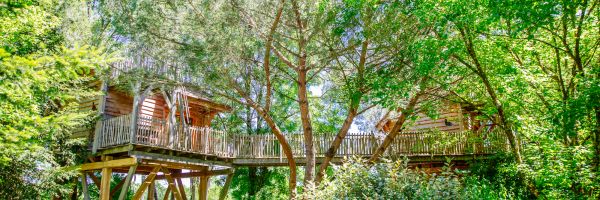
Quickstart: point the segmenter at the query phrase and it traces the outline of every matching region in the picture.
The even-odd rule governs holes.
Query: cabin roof
[[[188,97],[189,103],[192,104],[204,107],[215,110],[221,112],[229,112],[233,109],[231,107],[223,104],[217,103],[203,96],[201,92],[188,89],[177,89],[176,91],[180,92]]]

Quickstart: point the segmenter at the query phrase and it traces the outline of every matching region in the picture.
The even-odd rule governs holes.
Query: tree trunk
[[[599,106],[595,106],[594,111],[595,109],[596,125],[594,131],[594,138],[593,143],[595,151],[593,163],[595,169],[597,174],[600,174],[600,108]]]
[[[319,167],[317,174],[315,178],[315,184],[318,185],[322,180],[324,176],[325,171],[329,165],[331,161],[335,155],[343,140],[346,136],[353,122],[353,121],[357,114],[358,106],[352,106],[350,109],[348,114],[342,126],[338,132],[334,140],[331,144],[325,155],[323,162]]]
[[[315,161],[315,153],[313,143],[313,134],[309,108],[308,98],[307,95],[306,70],[301,68],[298,72],[298,96],[302,125],[303,127],[304,143],[306,158],[305,174],[304,179],[304,184],[307,185],[313,181],[314,174],[316,162]]]
[[[518,164],[522,164],[522,159],[520,151],[520,145],[518,139],[507,121],[502,104],[500,102],[488,79],[486,74],[482,70],[480,66],[477,66],[481,73],[477,73],[482,80],[485,86],[486,90],[490,96],[494,104],[494,105],[498,112],[498,116],[500,120],[500,124],[503,130],[509,141],[512,150],[515,155],[516,160]]]
[[[290,177],[289,181],[290,199],[295,199],[296,189],[296,163],[293,157],[293,153],[290,146],[285,137],[277,125],[268,113],[267,113],[259,106],[253,102],[250,102],[252,107],[258,112],[265,121],[270,128],[277,139],[280,143],[283,151],[288,161],[288,165],[290,169]]]
[[[414,112],[414,110],[421,95],[420,91],[410,98],[409,102],[406,107],[402,110],[400,115],[391,130],[386,136],[382,143],[376,150],[368,161],[368,163],[375,163],[391,144],[397,135],[399,133],[400,133],[407,118],[411,116]]]
[[[258,171],[257,167],[248,167],[248,178],[250,183],[249,188],[248,195],[251,196],[255,196],[258,191],[260,188],[259,180],[258,178],[257,171]]]
[[[466,62],[458,57],[460,62],[470,69],[478,75],[482,81],[485,87],[486,91],[490,97],[498,113],[498,116],[500,120],[500,125],[508,139],[512,150],[515,155],[515,158],[518,164],[522,164],[522,159],[520,151],[520,146],[518,143],[518,139],[510,126],[507,119],[502,105],[500,102],[494,89],[491,85],[488,78],[486,73],[483,69],[481,63],[479,62],[477,54],[471,38],[470,31],[468,26],[459,26],[459,30],[463,39],[464,44],[466,48],[467,53],[473,62],[474,66],[471,65]]]

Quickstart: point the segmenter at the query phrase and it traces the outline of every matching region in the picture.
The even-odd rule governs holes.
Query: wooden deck
[[[184,126],[178,125],[172,134],[166,121],[142,116],[138,118],[137,129],[133,132],[130,125],[132,121],[131,115],[123,115],[98,122],[96,129],[96,137],[94,141],[94,147],[102,151],[124,147],[123,151],[147,155],[169,155],[173,158],[178,157],[185,159],[215,161],[211,164],[246,166],[279,166],[287,163],[278,140],[272,134],[264,135],[255,135],[233,134],[204,127]],[[444,161],[446,156],[455,159],[463,159],[483,156],[506,150],[508,146],[504,135],[496,131],[480,133],[476,133],[468,131],[458,132],[404,132],[398,135],[383,157],[391,159],[399,159],[405,157],[415,161],[424,161],[431,160]],[[369,157],[382,141],[384,136],[371,133],[349,133],[343,141],[333,161],[338,162],[350,157]],[[292,149],[296,162],[300,165],[304,164],[304,156],[303,134],[288,134],[286,138]],[[321,134],[314,136],[315,148],[319,163],[335,137],[335,134]]]

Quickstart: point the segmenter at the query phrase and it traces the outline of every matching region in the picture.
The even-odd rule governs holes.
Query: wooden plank
[[[89,163],[82,164],[80,169],[81,171],[96,170],[98,169],[109,168],[126,167],[134,165],[138,163],[138,162],[137,158],[133,157],[129,158],[126,158],[122,159],[105,161]]]
[[[152,171],[146,178],[142,183],[134,195],[133,200],[140,200],[143,194],[150,184],[153,182],[156,175],[161,169],[161,167],[160,166],[156,166]]]
[[[133,177],[134,176],[137,169],[137,165],[132,165],[134,166],[130,166],[129,170],[126,177],[125,182],[121,190],[121,192],[119,196],[119,200],[124,200],[127,193]]]

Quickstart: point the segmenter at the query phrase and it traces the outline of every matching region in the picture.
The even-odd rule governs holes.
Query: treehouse
[[[421,112],[416,113],[417,119],[413,122],[407,122],[406,127],[402,130],[410,132],[433,131],[431,130],[446,132],[454,132],[467,130],[480,132],[485,129],[489,131],[494,128],[494,124],[481,118],[482,114],[472,106],[464,106],[454,103],[444,102],[442,108],[438,112],[438,117],[433,118]],[[375,127],[382,132],[388,133],[396,122],[389,112],[387,112]]]
[[[211,128],[215,117],[220,113],[228,113],[232,108],[206,98],[201,91],[195,91],[193,85],[199,85],[175,66],[146,60],[137,60],[113,64],[110,76],[89,86],[102,91],[102,95],[97,98],[81,101],[81,110],[98,112],[99,119],[91,126],[77,131],[74,137],[88,137],[91,153],[87,162],[80,166],[84,193],[89,198],[87,191],[87,181],[92,180],[100,189],[100,199],[109,199],[118,193],[118,199],[124,199],[134,175],[141,175],[143,180],[140,186],[135,192],[134,199],[140,199],[145,195],[150,199],[156,198],[155,183],[164,179],[169,185],[165,197],[171,195],[176,199],[188,199],[182,179],[196,177],[200,180],[197,192],[201,200],[207,198],[209,177],[217,175],[229,175],[220,197],[224,199],[234,168],[242,166],[287,166],[288,160],[283,153],[283,147],[273,134],[251,135],[232,133]],[[502,135],[492,132],[483,140],[472,141],[473,131],[468,131],[464,117],[463,109],[459,106],[453,106],[438,119],[431,119],[423,116],[409,128],[410,132],[404,132],[398,135],[389,146],[383,156],[392,159],[409,158],[411,162],[444,162],[447,156],[457,160],[471,159],[487,155],[506,148],[506,140]],[[383,138],[372,132],[348,133],[343,139],[332,160],[333,163],[340,163],[348,157],[370,157],[382,143]],[[297,165],[306,164],[303,134],[284,135]],[[315,134],[313,140],[318,163],[322,162],[330,146],[336,137],[336,133]],[[126,178],[114,187],[110,186],[111,176],[115,173],[127,174]],[[443,130],[445,134],[431,134],[428,130],[433,128]],[[393,123],[389,120],[380,126],[384,131]],[[102,178],[96,177],[96,171],[101,171]]]

